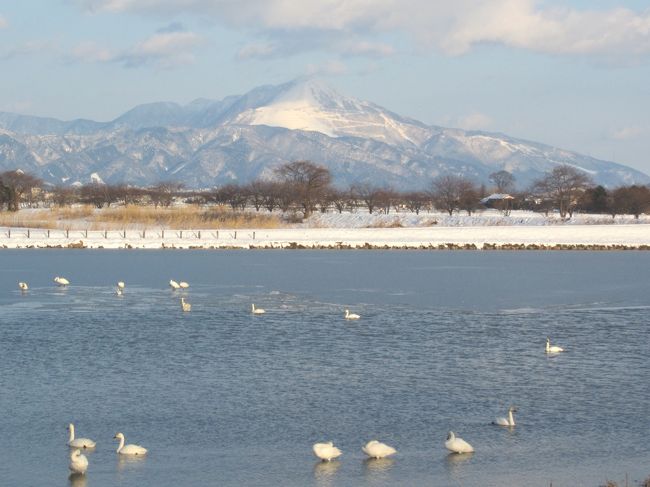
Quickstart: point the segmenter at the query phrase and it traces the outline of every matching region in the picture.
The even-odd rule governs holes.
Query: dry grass
[[[282,222],[277,215],[253,212],[233,212],[228,208],[216,207],[204,208],[193,206],[162,208],[131,206],[96,209],[91,206],[67,207],[43,210],[11,212],[0,212],[0,226],[34,228],[81,230],[107,230],[145,228],[190,229],[251,228],[277,228],[282,226]]]
[[[402,228],[403,226],[399,217],[395,217],[393,220],[389,221],[380,221],[374,222],[366,227],[369,228]]]
[[[36,228],[54,229],[59,228],[56,222],[50,219],[47,211],[40,211],[27,214],[23,212],[0,212],[0,226],[9,227]]]

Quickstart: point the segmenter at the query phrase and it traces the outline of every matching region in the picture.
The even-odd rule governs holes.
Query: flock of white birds
[[[74,424],[70,423],[68,428],[70,434],[68,444],[72,449],[69,468],[73,474],[84,475],[88,468],[88,458],[81,453],[81,449],[94,449],[96,445],[94,441],[86,438],[75,438]],[[361,449],[368,457],[378,459],[387,457],[397,453],[396,449],[377,440],[371,440]],[[342,455],[342,451],[331,442],[314,443],[312,450],[316,457],[323,461],[330,461]],[[444,444],[445,448],[455,454],[474,453],[473,446],[450,431]],[[120,455],[143,456],[147,454],[147,449],[135,444],[125,444],[125,436],[121,433],[117,433],[113,438],[119,440],[119,445],[116,451]],[[508,416],[495,419],[492,423],[499,426],[512,427],[516,425],[514,417],[517,407],[511,406],[508,410]],[[546,337],[545,353],[551,355],[564,352],[563,348],[556,345],[551,345],[550,337]],[[169,280],[169,285],[173,290],[189,288],[189,283],[182,281]],[[349,320],[359,320],[362,316],[345,309],[344,319]],[[70,281],[64,277],[56,276],[53,281],[58,285],[64,287],[69,285]],[[116,284],[116,294],[122,296],[126,285],[122,280]],[[191,304],[181,297],[181,307],[184,312],[191,312]],[[258,315],[265,314],[266,311],[251,304],[251,314]],[[18,286],[21,291],[26,292],[29,288],[27,282],[19,282]]]
[[[81,450],[93,450],[96,446],[95,441],[87,438],[75,438],[75,431],[74,424],[70,423],[68,427],[69,435],[68,446],[73,449],[70,454],[70,461],[69,468],[73,475],[85,475],[89,464],[87,457],[81,453]],[[125,444],[125,438],[122,432],[118,432],[113,438],[119,440],[119,445],[116,451],[116,454],[130,456],[143,456],[147,454],[147,449],[141,446],[133,444]]]

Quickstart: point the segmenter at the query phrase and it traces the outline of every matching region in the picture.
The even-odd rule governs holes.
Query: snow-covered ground
[[[117,231],[53,230],[0,227],[0,246],[7,248],[85,247],[92,248],[328,248],[457,248],[572,248],[650,248],[650,218],[646,215],[637,220],[630,217],[612,217],[605,215],[576,215],[571,220],[564,222],[558,217],[550,217],[530,212],[515,212],[507,218],[496,211],[486,211],[475,216],[455,215],[451,217],[440,213],[422,213],[418,215],[406,212],[384,215],[364,212],[315,214],[301,224],[275,229],[222,229],[218,230],[194,229],[183,230],[159,229]]]

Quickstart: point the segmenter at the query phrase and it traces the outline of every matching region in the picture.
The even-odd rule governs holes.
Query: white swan
[[[558,346],[551,346],[549,337],[547,337],[546,342],[546,346],[545,350],[547,354],[564,352],[564,349]]]
[[[260,308],[256,308],[254,303],[253,305],[252,303],[251,307],[253,315],[254,314],[264,314],[265,312],[265,310]]]
[[[185,300],[182,296],[181,298],[181,305],[182,309],[184,312],[188,312],[191,311],[191,304],[185,301]]]
[[[142,456],[147,454],[147,449],[143,447],[138,445],[132,444],[125,445],[125,436],[121,433],[117,433],[114,437],[114,439],[119,439],[119,445],[116,451],[118,454],[125,455]]]
[[[183,289],[186,289],[190,287],[189,283],[188,283],[184,281],[180,281],[179,283],[179,287]]]
[[[345,319],[350,320],[356,320],[360,319],[360,315],[354,313],[350,313],[348,309],[346,309],[345,312]]]
[[[70,423],[68,426],[69,434],[69,438],[68,445],[73,448],[86,449],[90,449],[95,448],[96,444],[95,442],[87,438],[75,438],[75,429],[74,424]]]
[[[450,431],[445,442],[445,447],[449,450],[455,453],[461,454],[474,452],[474,448],[468,443],[461,438],[456,438],[454,433]]]
[[[313,446],[313,451],[316,457],[324,461],[330,461],[335,458],[339,457],[342,453],[340,449],[334,446],[332,442],[328,442],[326,443],[315,443]]]
[[[171,280],[170,279],[169,284],[172,289],[179,289],[180,287],[179,283],[173,280]]]
[[[123,294],[123,289],[118,286],[116,289],[116,293],[118,296],[122,296]]]
[[[378,459],[387,457],[396,453],[396,449],[387,445],[376,440],[370,440],[363,448],[362,446],[362,451],[368,456],[372,458]]]
[[[70,460],[69,469],[75,474],[80,474],[82,475],[86,473],[88,466],[88,461],[86,456],[82,454],[79,449],[76,449],[70,453]]]
[[[516,425],[514,418],[514,414],[513,413],[517,411],[517,407],[511,406],[508,410],[508,418],[500,417],[496,418],[493,424],[501,426],[512,427]]]
[[[20,282],[19,281],[18,286],[21,291],[26,291],[30,288],[28,288],[28,284],[25,282]]]
[[[54,281],[57,285],[62,286],[68,286],[70,283],[66,278],[57,276],[54,279]]]

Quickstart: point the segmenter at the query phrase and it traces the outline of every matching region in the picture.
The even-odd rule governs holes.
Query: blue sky
[[[646,0],[356,0],[61,0],[0,0],[0,110],[66,119],[83,118],[110,120],[138,104],[156,101],[188,102],[199,97],[215,99],[245,92],[258,85],[279,83],[307,74],[317,75],[345,94],[372,101],[396,112],[432,124],[500,132],[573,150],[600,158],[620,162],[650,173],[650,6]]]

